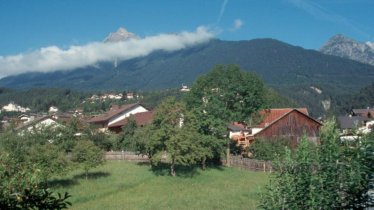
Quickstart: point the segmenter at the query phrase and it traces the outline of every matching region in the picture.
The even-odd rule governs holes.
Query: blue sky
[[[290,0],[184,0],[56,0],[22,0],[0,0],[0,55],[14,54],[50,45],[67,46],[74,44],[84,44],[89,42],[102,40],[109,32],[114,31],[121,26],[141,36],[151,35],[161,33],[176,32],[192,30],[201,25],[219,28],[222,32],[216,37],[226,40],[243,40],[269,37],[307,48],[317,49],[332,35],[341,33],[361,41],[374,41],[374,0],[322,0],[318,1]],[[243,24],[240,29],[232,31],[235,19],[241,20]],[[311,10],[316,10],[314,14],[301,6],[302,4],[311,5]],[[227,3],[222,11],[223,2]]]
[[[176,33],[184,31],[195,31],[199,26],[203,26],[213,33],[215,38],[226,40],[247,40],[257,38],[274,38],[295,45],[310,49],[317,49],[330,37],[339,33],[361,41],[374,41],[374,0],[248,0],[91,0],[0,0],[0,56],[4,57],[32,52],[48,46],[56,46],[62,49],[66,49],[73,45],[79,46],[103,40],[109,33],[115,31],[121,26],[141,37],[155,36],[161,33]]]

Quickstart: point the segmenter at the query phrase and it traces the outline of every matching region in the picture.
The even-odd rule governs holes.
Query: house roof
[[[141,106],[137,103],[133,104],[129,104],[120,106],[116,105],[113,105],[110,110],[103,114],[92,118],[87,121],[90,123],[104,122],[107,121],[123,112],[124,112],[137,106]]]
[[[31,126],[33,126],[40,122],[41,122],[47,119],[50,119],[56,122],[57,123],[55,119],[54,119],[50,116],[46,115],[48,116],[44,116],[37,118],[30,122],[25,124],[23,124],[20,126],[14,129],[17,130],[21,130]]]
[[[296,110],[300,112],[309,117],[309,115],[307,109],[308,108],[281,108],[277,109],[265,109],[260,111],[259,113],[262,118],[263,118],[261,122],[256,126],[254,127],[258,127],[263,128],[280,119],[286,115],[294,110]]]
[[[355,113],[366,113],[370,111],[374,111],[374,108],[368,108],[364,109],[353,109],[351,110]]]
[[[360,115],[366,117],[367,117],[369,113],[373,116],[374,114],[374,108],[368,108],[366,109],[352,109],[353,114],[356,115]]]
[[[351,129],[355,128],[364,124],[364,123],[367,119],[366,117],[358,116],[341,116],[337,118],[339,124],[341,129]]]
[[[232,123],[231,122],[228,126],[228,129],[235,132],[242,131],[248,131],[251,129],[247,129],[243,124],[236,122]]]
[[[135,120],[137,125],[143,125],[151,123],[153,119],[154,113],[153,111],[149,111],[145,112],[137,113],[133,115],[131,115],[134,119]],[[127,124],[129,118],[126,118],[122,120],[108,126],[110,128],[117,127],[121,127]]]

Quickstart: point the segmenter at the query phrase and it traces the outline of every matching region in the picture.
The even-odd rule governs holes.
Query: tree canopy
[[[254,73],[241,71],[239,67],[235,65],[216,65],[210,72],[205,75],[201,76],[195,81],[187,98],[187,103],[189,107],[200,108],[208,115],[220,120],[224,123],[235,121],[248,122],[250,119],[251,114],[263,107],[265,101],[264,92],[265,91],[263,81]]]
[[[227,137],[227,124],[234,122],[240,122],[247,123],[251,122],[251,115],[263,107],[266,100],[264,96],[265,90],[263,82],[256,74],[248,72],[241,71],[239,67],[235,65],[217,65],[207,74],[199,77],[192,86],[190,93],[186,96],[186,100],[189,110],[191,110],[195,113],[199,120],[199,132],[203,135],[208,135],[213,136],[217,139],[226,139],[227,143],[227,152],[226,150],[227,159],[229,159],[230,149],[230,141]]]

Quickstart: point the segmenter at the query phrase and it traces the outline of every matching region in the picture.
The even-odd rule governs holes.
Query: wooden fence
[[[274,169],[271,162],[269,161],[256,160],[247,158],[244,158],[240,156],[231,156],[230,159],[230,166],[238,168],[247,170],[256,171],[272,172],[275,170]],[[227,163],[226,162],[226,160],[222,160],[223,164]]]
[[[147,162],[149,161],[147,156],[142,155],[138,155],[133,152],[130,152],[127,151],[123,152],[106,152],[105,155],[105,159],[108,160],[123,160],[139,162]]]

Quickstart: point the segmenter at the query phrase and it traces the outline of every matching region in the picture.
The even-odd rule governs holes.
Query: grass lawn
[[[168,171],[159,171],[155,173],[151,171],[149,166],[123,161],[112,161],[91,171],[89,179],[85,180],[83,171],[76,171],[65,177],[56,179],[51,182],[54,191],[63,192],[68,191],[72,196],[69,200],[73,203],[72,209],[88,209],[92,210],[97,209],[103,210],[116,209],[196,209],[202,209],[206,210],[213,209],[256,209],[259,198],[259,193],[268,179],[268,174],[261,172],[253,172],[241,170],[233,168],[212,168],[205,171],[198,170],[192,173],[182,173],[176,177],[171,177],[164,174]]]

